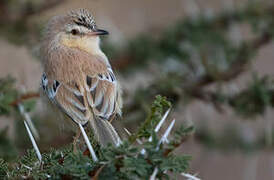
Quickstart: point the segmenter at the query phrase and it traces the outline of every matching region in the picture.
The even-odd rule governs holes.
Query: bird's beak
[[[92,32],[91,32],[87,34],[91,36],[98,35],[108,35],[109,33],[109,32],[101,29],[97,29]]]

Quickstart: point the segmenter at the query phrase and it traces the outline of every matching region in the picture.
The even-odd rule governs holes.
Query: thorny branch
[[[269,43],[273,38],[270,33],[266,31],[259,37],[249,42],[242,46],[236,58],[233,62],[234,62],[231,66],[227,71],[221,72],[215,77],[210,76],[209,74],[205,74],[205,75],[197,78],[197,80],[187,82],[182,86],[182,89],[188,94],[201,100],[206,102],[210,102],[214,104],[215,108],[221,112],[223,111],[218,100],[218,94],[212,91],[207,91],[203,90],[203,87],[211,84],[216,82],[217,81],[229,81],[236,78],[245,71],[246,67],[249,63],[249,54],[248,52],[258,51],[261,47]],[[230,97],[228,101],[233,101],[234,97]]]
[[[203,76],[198,77],[196,80],[190,80],[189,82],[185,82],[182,86],[183,89],[190,93],[194,89],[200,89],[197,87],[200,87],[208,85],[217,81],[228,81],[232,79],[237,78],[240,74],[244,72],[249,62],[250,54],[249,52],[256,51],[263,46],[269,43],[272,39],[273,38],[269,32],[264,32],[261,36],[255,39],[254,40],[244,44],[240,49],[237,56],[233,62],[234,62],[228,70],[223,72],[219,72],[218,74],[213,77],[212,75],[208,74],[206,74]]]

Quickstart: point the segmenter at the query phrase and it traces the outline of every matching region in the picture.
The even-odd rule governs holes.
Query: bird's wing
[[[55,80],[49,80],[46,74],[44,73],[41,80],[41,85],[45,93],[51,101],[55,104],[66,114],[74,121],[77,123],[81,123],[83,125],[87,123],[91,116],[91,112],[89,111],[87,102],[85,99],[85,93],[83,89],[79,84],[79,83],[73,81],[67,82],[63,82]]]
[[[110,65],[102,60],[102,57],[94,56],[93,55],[92,60],[84,62],[83,70],[83,74],[85,74],[85,83],[86,87],[85,87],[87,94],[87,99],[89,104],[92,108],[95,115],[100,117],[104,119],[109,119],[113,115],[117,113],[121,115],[121,102],[119,85],[117,80]]]
[[[120,113],[119,94],[118,83],[112,70],[110,66],[108,66],[100,61],[94,60],[85,62],[82,67],[82,73],[78,75],[77,81],[71,80],[65,82],[54,80],[48,80],[47,75],[44,73],[42,77],[42,88],[49,98],[52,101],[59,106],[61,110],[67,114],[71,119],[78,123],[79,122],[82,124],[86,124],[93,114],[103,119],[109,119],[113,114]],[[79,78],[80,75],[83,78]]]
[[[110,116],[117,112],[118,107],[116,106],[117,104],[118,90],[117,81],[113,72],[111,68],[109,66],[104,72],[96,74],[92,74],[88,72],[86,74],[86,83],[87,99],[90,106],[93,110],[94,114],[104,119],[109,119]]]

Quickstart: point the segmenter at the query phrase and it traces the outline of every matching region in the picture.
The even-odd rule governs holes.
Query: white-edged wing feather
[[[42,76],[41,81],[41,85],[45,93],[51,101],[58,105],[61,109],[64,112],[72,119],[77,123],[86,124],[92,114],[101,118],[107,120],[113,115],[117,112],[117,107],[116,103],[118,96],[118,91],[117,82],[114,74],[111,68],[107,68],[106,72],[91,76],[87,74],[84,83],[79,83],[74,82],[64,83],[54,80],[50,84],[45,72]],[[80,87],[82,84],[86,87]]]

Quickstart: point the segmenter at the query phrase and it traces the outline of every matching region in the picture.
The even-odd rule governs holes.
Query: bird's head
[[[73,11],[64,16],[59,16],[52,19],[48,25],[47,34],[48,38],[55,42],[57,41],[63,45],[69,48],[77,48],[86,51],[90,53],[97,53],[97,51],[100,51],[99,44],[100,41],[99,36],[102,35],[107,35],[108,33],[107,31],[97,28],[94,18],[88,11],[84,9],[79,9],[81,10]]]

